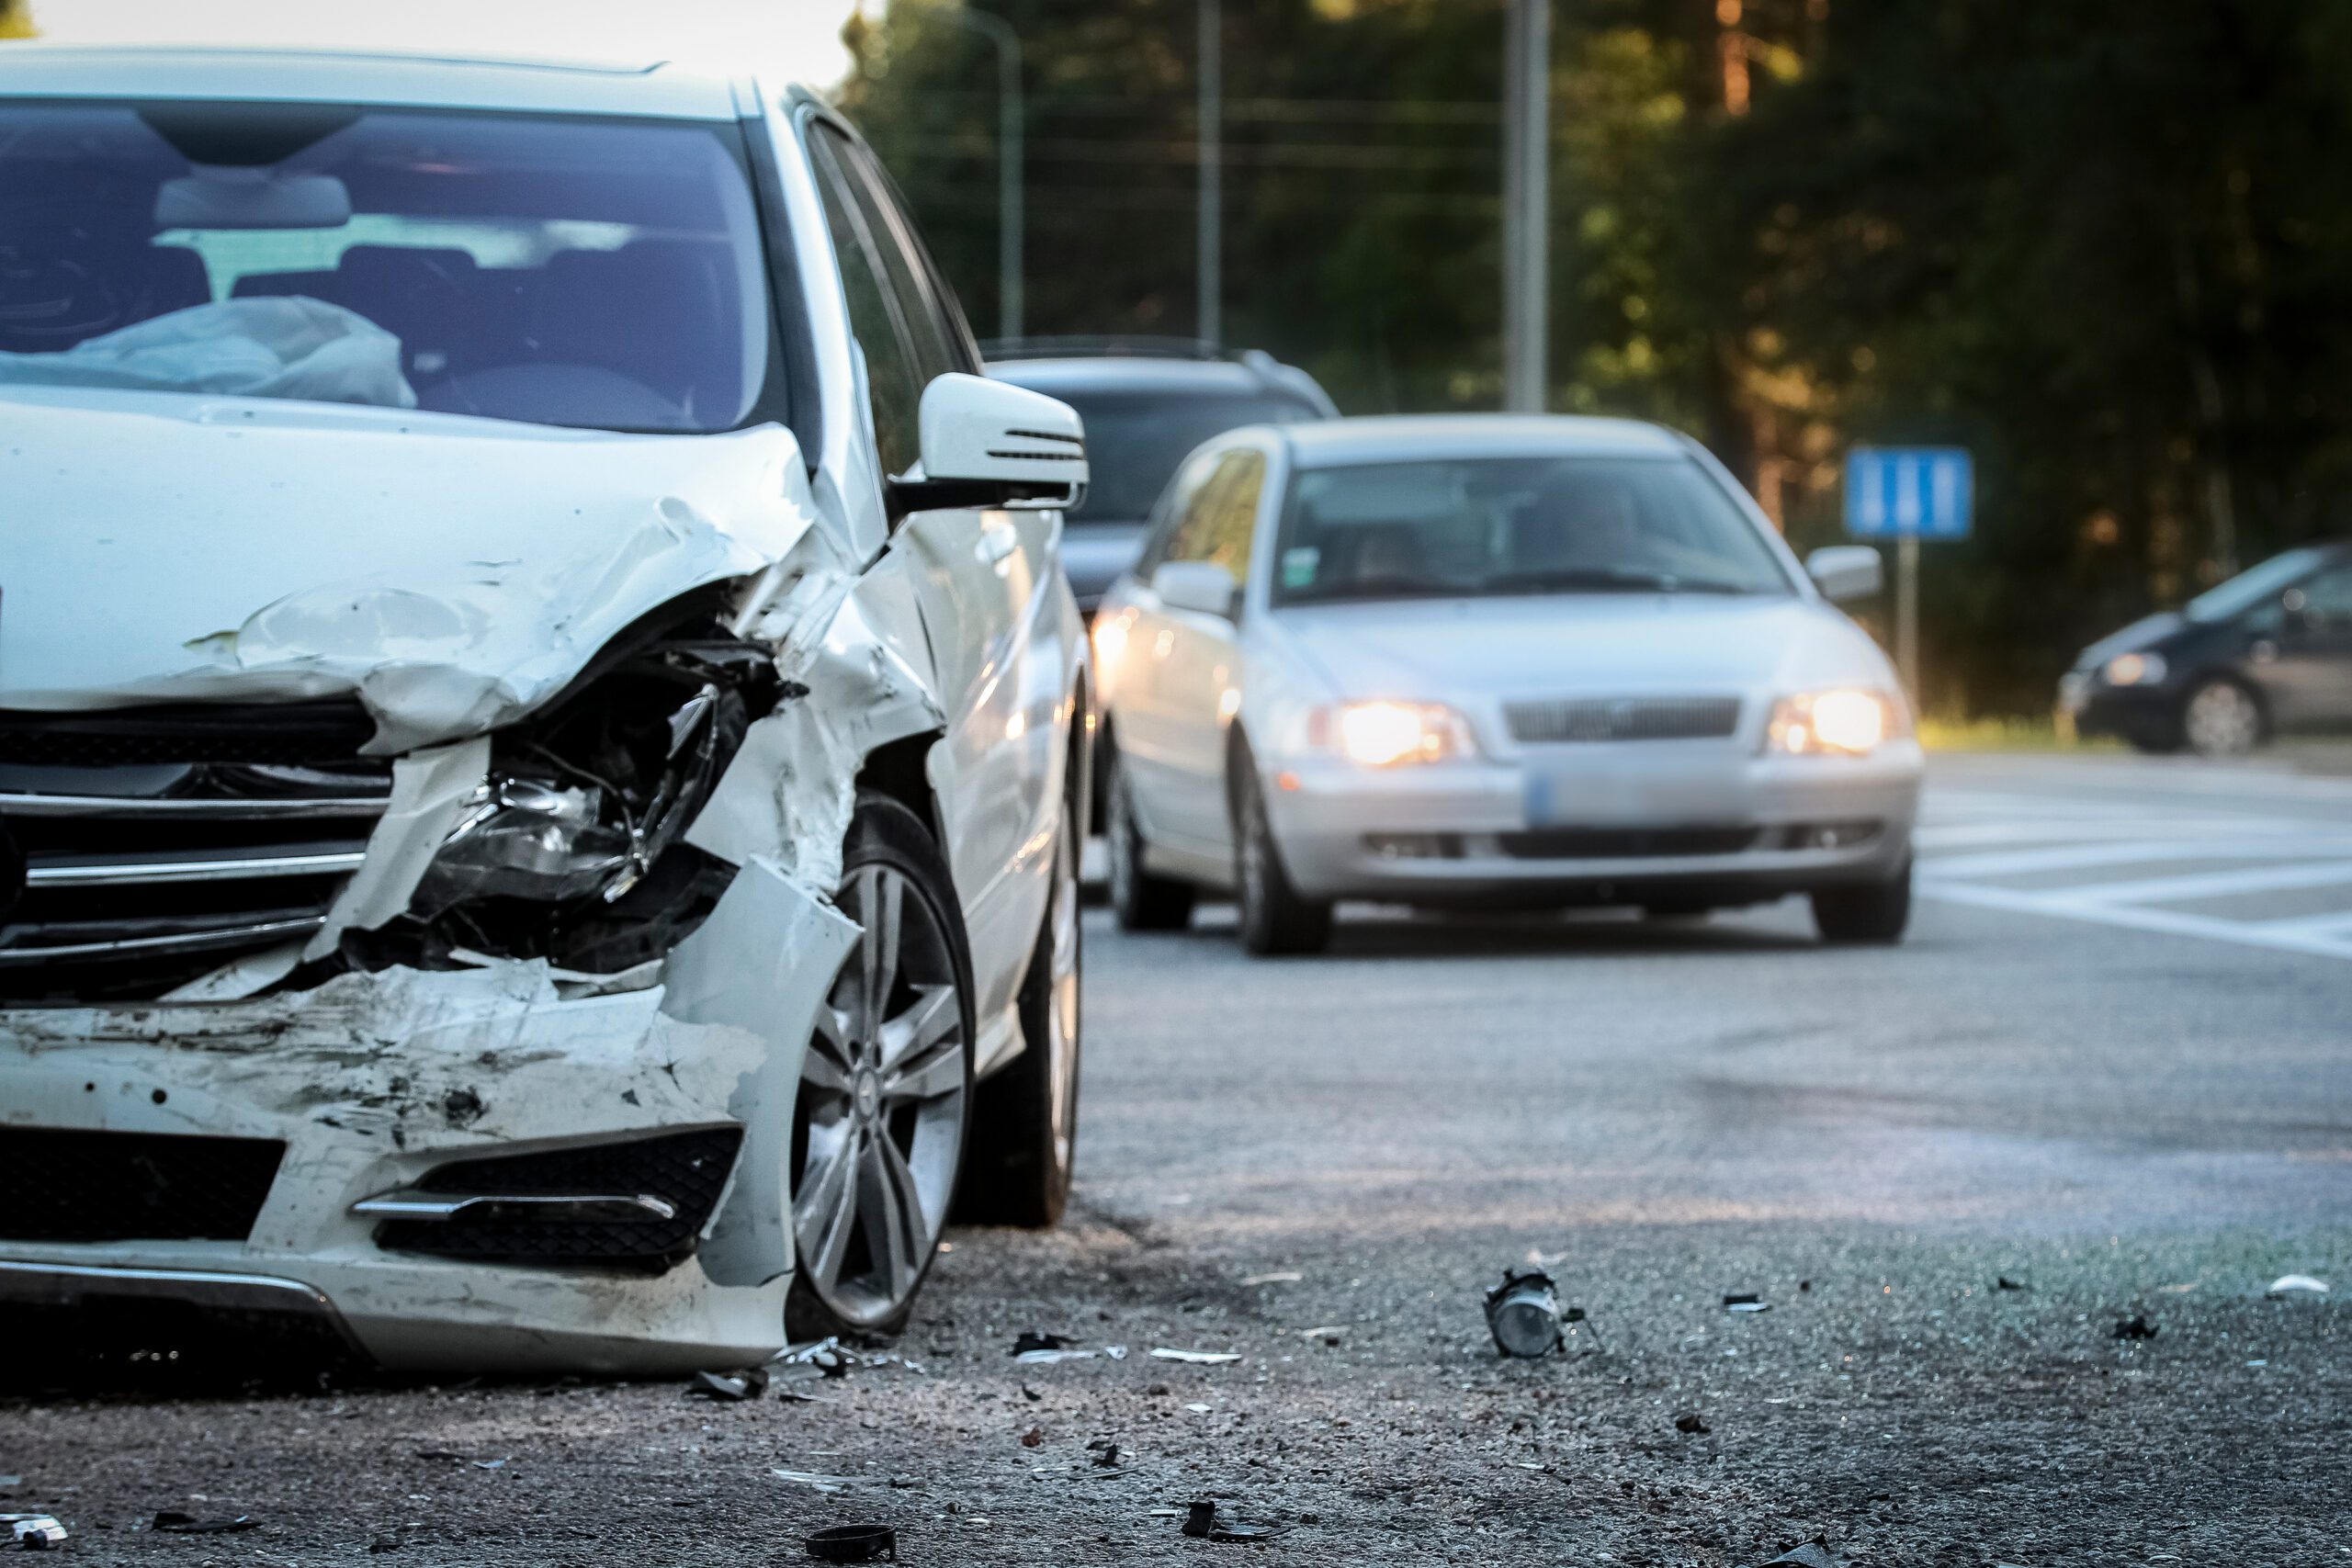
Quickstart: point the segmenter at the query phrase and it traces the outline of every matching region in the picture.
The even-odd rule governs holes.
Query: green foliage
[[[2352,186],[2340,153],[2352,122],[2352,5],[2265,0],[1742,0],[1727,30],[1713,0],[1577,0],[1555,12],[1554,407],[1660,419],[1696,432],[1781,507],[1800,547],[1836,536],[1838,459],[1854,441],[1961,442],[1979,457],[1979,537],[1927,549],[1925,643],[1930,704],[1953,713],[2046,710],[2055,672],[2093,636],[2301,538],[2352,532]],[[1462,0],[1225,0],[1227,336],[1307,365],[1351,411],[1492,407],[1499,389],[1500,6]],[[1194,0],[989,0],[1026,47],[1031,331],[1186,333],[1193,324]],[[944,15],[956,0],[898,0],[854,40],[860,64],[844,99],[892,166],[984,332],[995,294],[996,79],[988,44]],[[1744,62],[1745,100],[1727,83],[1726,51]]]

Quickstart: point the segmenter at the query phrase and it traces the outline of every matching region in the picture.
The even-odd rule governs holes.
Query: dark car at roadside
[[[2352,729],[2352,540],[2291,548],[2211,589],[2181,608],[2136,621],[2086,649],[2060,683],[2060,707],[2083,738],[2115,737],[2151,753],[2188,750],[2204,756],[2238,756],[2279,735]]]
[[[1085,424],[1092,479],[1086,502],[1068,514],[1062,550],[1066,569],[1081,611],[1091,616],[1104,592],[1136,560],[1152,507],[1182,460],[1200,444],[1234,428],[1258,423],[1284,424],[1339,417],[1331,399],[1308,373],[1257,349],[1233,354],[1190,339],[1053,337],[984,344],[989,376],[1060,399],[1078,409]]]

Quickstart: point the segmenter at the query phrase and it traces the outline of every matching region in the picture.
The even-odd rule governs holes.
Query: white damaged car
[[[136,1299],[312,1316],[385,1365],[657,1370],[748,1363],[808,1330],[888,1332],[905,1323],[949,1214],[1050,1224],[1070,1180],[1080,1048],[1073,831],[1086,816],[1089,697],[1081,625],[1057,559],[1061,508],[1083,493],[1083,433],[1065,404],[983,378],[971,334],[870,152],[808,94],[672,70],[28,46],[0,52],[0,1302],[75,1305]]]

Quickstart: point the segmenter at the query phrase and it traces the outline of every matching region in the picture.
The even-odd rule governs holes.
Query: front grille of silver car
[[[374,728],[356,704],[309,703],[260,706],[181,706],[68,714],[0,713],[0,1004],[153,998],[236,956],[317,931],[335,894],[364,856],[367,841],[390,796],[390,763],[356,755]]]
[[[1742,703],[1736,695],[1698,695],[1523,701],[1504,705],[1508,730],[1515,741],[1527,744],[1728,738],[1736,732]]]

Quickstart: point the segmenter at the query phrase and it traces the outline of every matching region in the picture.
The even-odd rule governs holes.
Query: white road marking
[[[2352,818],[2293,815],[2301,800],[2352,801],[2352,790],[2338,783],[2304,779],[2248,780],[2088,767],[2066,773],[2066,786],[2130,784],[2106,795],[2006,790],[1930,789],[1928,820],[1915,835],[1922,856],[1915,889],[1921,898],[2339,959],[2352,959],[2352,908],[2270,919],[2234,919],[2164,906],[2226,897],[2352,886]],[[2165,796],[2166,791],[2238,795],[2234,811]],[[2135,876],[2129,868],[2160,869],[2168,863],[2206,863],[2199,870]],[[2001,879],[2062,874],[2064,885],[2019,888]]]

